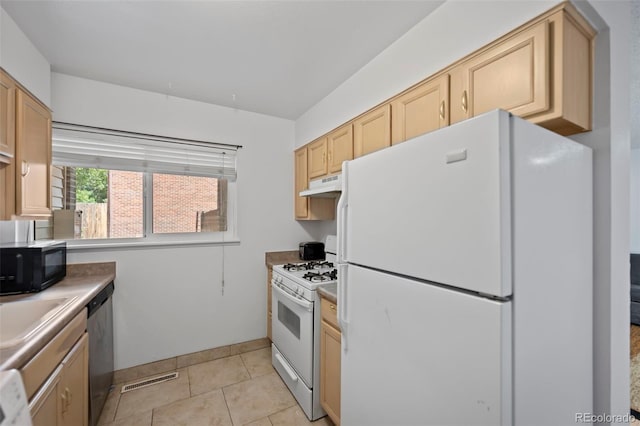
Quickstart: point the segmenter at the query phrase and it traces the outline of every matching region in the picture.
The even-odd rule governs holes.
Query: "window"
[[[136,134],[57,123],[53,124],[53,155],[54,175],[52,192],[54,209],[52,221],[36,223],[36,237],[108,243],[121,242],[161,243],[235,240],[235,199],[236,153],[238,147]]]

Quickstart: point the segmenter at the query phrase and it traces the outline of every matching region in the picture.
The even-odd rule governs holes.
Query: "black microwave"
[[[47,242],[25,243],[8,243],[0,245],[0,295],[28,293],[41,291],[63,279],[66,275],[67,251],[66,242],[48,241]]]

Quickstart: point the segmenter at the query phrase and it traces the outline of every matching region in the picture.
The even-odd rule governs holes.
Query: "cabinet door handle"
[[[468,111],[467,98],[467,91],[465,90],[462,95],[461,104],[462,109],[465,113]]]
[[[62,412],[63,414],[67,411],[68,407],[67,397],[66,394],[66,389],[65,392],[61,393],[62,407]]]
[[[445,101],[443,100],[440,105],[439,114],[440,112],[440,119],[443,120],[445,119]]]
[[[72,404],[72,394],[71,390],[67,387],[65,389],[65,393],[67,396],[67,404],[70,405]]]
[[[326,152],[323,152],[323,164],[326,164]]]
[[[25,177],[29,174],[30,170],[30,165],[27,161],[23,160],[22,163],[22,177]],[[26,168],[26,172],[25,170]]]

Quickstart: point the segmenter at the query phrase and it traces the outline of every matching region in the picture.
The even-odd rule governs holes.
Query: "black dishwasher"
[[[88,312],[87,330],[89,335],[89,356],[90,426],[96,426],[112,384],[114,367],[113,344],[113,312],[111,296],[115,290],[113,280],[96,296],[87,304]]]

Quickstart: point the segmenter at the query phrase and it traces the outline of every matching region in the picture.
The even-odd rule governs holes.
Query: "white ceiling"
[[[51,64],[52,71],[291,119],[297,118],[441,4],[444,1],[410,0],[310,1],[306,0],[272,1],[186,1],[182,0],[162,1],[50,1],[1,0],[2,6]]]

